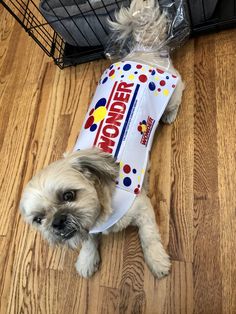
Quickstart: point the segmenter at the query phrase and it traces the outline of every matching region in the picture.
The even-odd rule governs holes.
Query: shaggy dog
[[[73,248],[82,245],[76,264],[76,268],[79,274],[84,277],[89,277],[97,270],[100,262],[99,249],[99,235],[89,233],[91,228],[105,221],[113,211],[111,203],[119,170],[119,165],[110,154],[104,152],[97,148],[92,148],[67,154],[64,158],[51,164],[34,176],[24,189],[20,205],[22,213],[26,221],[36,227],[51,244],[64,244]],[[153,66],[166,67],[165,61],[161,55],[161,47],[166,38],[168,29],[168,21],[164,13],[160,12],[158,4],[153,1],[133,0],[129,8],[123,8],[116,14],[116,22],[110,22],[111,26],[120,41],[130,38],[137,43],[141,42],[144,47],[151,48],[137,50],[128,55],[124,60],[135,61]],[[147,194],[147,180],[146,178],[141,191],[128,211],[117,223],[103,233],[117,232],[131,225],[138,227],[140,240],[145,260],[149,268],[156,277],[161,278],[169,273],[171,263],[168,255],[162,245],[153,207]],[[184,87],[179,74],[169,62],[167,70],[179,77],[179,81],[162,118],[163,122],[170,123],[175,120],[181,100]]]

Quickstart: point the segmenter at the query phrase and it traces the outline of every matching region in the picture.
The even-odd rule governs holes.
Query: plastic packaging
[[[169,56],[170,52],[182,45],[188,37],[190,33],[190,24],[185,0],[162,0],[158,1],[150,0],[133,0],[129,8],[123,8],[115,14],[116,21],[109,23],[112,30],[112,34],[108,45],[105,52],[106,56],[110,59],[127,59],[134,60],[159,66],[168,69],[171,62]]]

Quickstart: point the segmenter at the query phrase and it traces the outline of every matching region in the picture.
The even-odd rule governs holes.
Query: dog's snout
[[[54,229],[61,230],[65,228],[66,223],[67,219],[67,215],[65,214],[61,214],[56,216],[55,216],[53,220],[52,225]]]

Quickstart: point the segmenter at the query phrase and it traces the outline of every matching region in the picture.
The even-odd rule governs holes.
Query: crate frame
[[[56,32],[43,16],[34,0],[0,0],[0,4],[10,13],[26,32],[50,58],[52,58],[55,64],[62,69],[66,67],[88,62],[105,57],[104,50],[105,49],[99,38],[97,38],[101,45],[84,47],[74,46],[67,43],[58,32]],[[96,15],[96,11],[88,0],[87,2],[90,4],[91,11],[97,18],[101,24],[100,20]],[[120,8],[123,0],[115,0],[118,9]],[[109,13],[103,0],[101,2],[109,16],[112,19],[111,15]],[[41,20],[34,14],[33,9],[41,19]],[[86,19],[85,14],[81,12],[82,16]],[[56,17],[56,21],[60,21],[60,19]],[[108,37],[108,32],[104,29],[107,35]],[[94,32],[91,27],[90,25],[91,30]]]

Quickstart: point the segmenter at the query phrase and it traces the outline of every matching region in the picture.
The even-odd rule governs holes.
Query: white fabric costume
[[[114,64],[107,69],[102,76],[94,96],[81,131],[75,146],[74,150],[84,149],[96,146],[113,155],[120,164],[120,172],[112,203],[113,213],[104,224],[92,229],[90,232],[95,233],[101,232],[115,224],[118,220],[122,218],[131,206],[136,196],[141,189],[155,130],[161,117],[176,86],[178,79],[176,76],[163,70],[134,62],[125,61]]]

